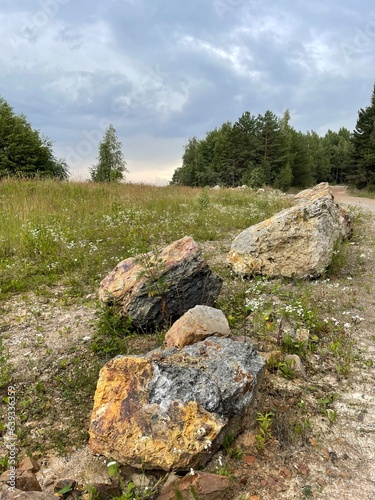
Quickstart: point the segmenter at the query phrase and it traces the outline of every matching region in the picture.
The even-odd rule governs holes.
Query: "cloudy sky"
[[[162,184],[169,181],[176,167],[180,166],[183,147],[191,136],[204,137],[206,132],[228,120],[234,122],[246,110],[256,115],[269,109],[279,115],[289,108],[292,126],[301,131],[314,130],[323,135],[328,129],[338,130],[341,125],[353,130],[359,108],[368,106],[375,79],[375,5],[368,0],[188,0],[13,0],[1,0],[0,9],[0,96],[4,97],[17,113],[24,113],[33,126],[53,140],[56,156],[66,158],[73,176],[83,179],[89,176],[89,167],[95,162],[99,142],[110,122],[116,127],[128,165],[128,180]]]

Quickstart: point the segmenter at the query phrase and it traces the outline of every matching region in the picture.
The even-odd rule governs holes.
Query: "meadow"
[[[47,181],[6,181],[0,182],[0,299],[16,293],[40,289],[57,284],[67,286],[74,295],[86,294],[88,290],[95,290],[99,282],[120,260],[164,246],[186,235],[190,235],[198,242],[228,238],[228,234],[238,231],[272,215],[291,203],[286,197],[275,196],[273,191],[257,194],[251,190],[211,190],[176,187],[156,187],[145,185],[119,184],[69,183]]]

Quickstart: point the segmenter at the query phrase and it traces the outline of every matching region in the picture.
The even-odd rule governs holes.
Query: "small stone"
[[[283,477],[287,479],[291,479],[292,477],[292,475],[289,469],[283,466],[284,467],[280,467],[280,472],[282,476]]]
[[[75,480],[71,479],[62,479],[57,482],[54,487],[54,493],[58,493],[62,490],[66,490],[66,492],[73,491],[75,488],[77,484]]]
[[[307,347],[309,341],[310,335],[310,334],[308,329],[300,328],[301,329],[297,329],[294,336],[294,340],[297,342],[302,343]]]
[[[19,470],[26,470],[30,471],[34,473],[39,471],[39,466],[35,459],[29,457],[25,457],[20,463],[18,467]]]
[[[296,378],[305,379],[306,379],[306,373],[304,367],[300,358],[298,355],[289,355],[285,356],[285,363],[290,363],[290,366]]]
[[[352,477],[350,473],[346,472],[340,472],[339,475],[340,478],[343,479],[348,480],[352,478],[350,477]]]
[[[193,488],[197,495],[197,497],[207,500],[221,500],[230,487],[231,483],[229,477],[203,472],[194,472],[194,474],[188,474],[182,478],[164,485],[157,500],[175,500],[176,496],[175,494],[176,490],[180,493],[182,499],[186,500],[191,498],[190,493]]]
[[[230,330],[228,322],[224,314],[221,310],[211,307],[202,305],[198,305],[189,310],[180,318],[174,323],[165,336],[165,343],[168,348],[175,347],[180,349],[185,346],[193,344],[210,336],[223,337],[230,337]]]
[[[117,485],[110,485],[102,483],[92,483],[94,484],[90,484],[90,486],[96,494],[93,497],[97,500],[107,500],[110,498],[121,497],[122,493],[122,492],[121,488]],[[90,499],[90,494],[89,497]]]
[[[307,476],[309,472],[309,471],[308,467],[304,464],[300,464],[298,467],[298,473],[304,476]]]
[[[16,488],[20,490],[28,492],[31,491],[42,491],[41,487],[34,473],[27,470],[17,472],[16,481]]]
[[[255,463],[256,459],[256,457],[251,455],[247,455],[249,456],[244,456],[243,458],[243,462],[248,465],[253,465]]]

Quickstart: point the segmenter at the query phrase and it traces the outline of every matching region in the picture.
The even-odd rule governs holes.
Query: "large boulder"
[[[206,306],[198,305],[188,311],[180,318],[175,322],[165,335],[165,343],[167,347],[176,347],[180,349],[185,346],[193,344],[210,336],[225,337],[229,337],[231,334],[228,322],[224,314],[221,310]]]
[[[233,242],[226,261],[238,275],[265,275],[273,277],[279,276],[303,278],[320,276],[331,262],[334,250],[344,237],[349,236],[352,229],[349,216],[336,205],[330,188],[327,183],[321,183],[313,188],[300,193],[296,197],[297,205],[279,212],[275,216],[247,229],[237,236]]]
[[[122,261],[115,268],[101,283],[99,291],[99,299],[106,304],[114,304],[121,316],[131,318],[133,326],[139,329],[147,330],[152,329],[164,323],[172,323],[190,309],[199,304],[212,306],[220,293],[222,282],[221,278],[211,271],[195,241],[190,237],[185,237],[164,248],[158,256],[152,252]]]
[[[203,466],[220,446],[227,432],[231,431],[235,435],[242,431],[251,418],[254,397],[264,370],[265,361],[249,343],[235,342],[226,338],[212,337],[178,351],[176,348],[152,351],[145,356],[119,356],[110,361],[101,369],[94,400],[94,404],[89,431],[91,451],[139,469],[186,470]]]

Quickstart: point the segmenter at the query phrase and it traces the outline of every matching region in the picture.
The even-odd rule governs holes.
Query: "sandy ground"
[[[334,195],[336,201],[343,204],[348,205],[358,206],[371,211],[375,213],[375,199],[364,198],[351,196],[347,192],[346,186],[331,186],[331,189]]]

